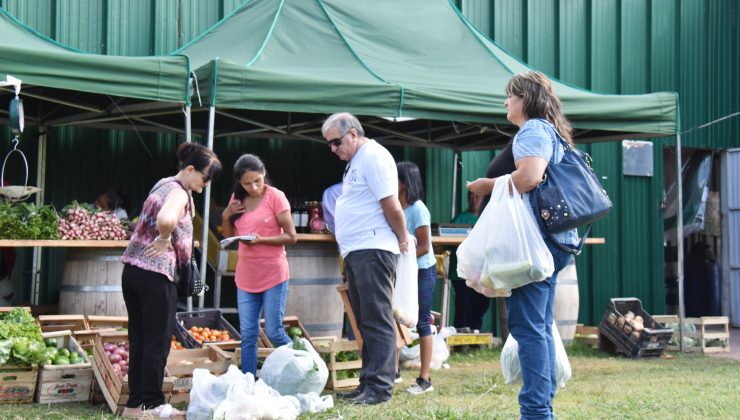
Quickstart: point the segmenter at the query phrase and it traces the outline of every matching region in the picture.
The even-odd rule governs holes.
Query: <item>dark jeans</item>
[[[390,397],[394,383],[396,368],[396,339],[395,322],[392,309],[392,297],[395,280],[395,272],[398,261],[398,255],[385,251],[375,250],[361,250],[350,252],[345,259],[345,270],[348,282],[348,295],[363,341],[362,350],[362,366],[360,376],[360,388],[371,392],[380,397]]]
[[[129,370],[128,374],[130,395],[126,406],[134,409],[142,404],[147,408],[152,408],[165,403],[162,387],[166,362],[170,349],[171,337],[174,331],[177,296],[176,286],[164,275],[125,264],[122,276],[122,291],[128,314],[129,360]]]
[[[454,324],[455,328],[460,328],[467,327],[473,330],[482,330],[483,317],[487,311],[491,302],[491,298],[477,292],[473,289],[465,284],[465,280],[461,279],[452,281],[455,292],[455,315]]]
[[[418,314],[417,331],[420,337],[430,336],[432,334],[431,327],[431,308],[435,289],[436,277],[436,264],[428,268],[418,270],[418,303],[419,309]]]
[[[554,419],[552,401],[557,390],[555,348],[552,332],[553,316],[552,310],[558,273],[571,262],[572,255],[559,249],[548,240],[545,241],[553,257],[555,271],[551,277],[542,281],[534,282],[512,290],[512,295],[506,299],[508,314],[508,325],[511,334],[519,344],[518,348],[522,377],[522,387],[519,394],[520,412],[522,419]]]

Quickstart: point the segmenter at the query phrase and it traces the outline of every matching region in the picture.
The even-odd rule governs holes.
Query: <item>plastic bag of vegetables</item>
[[[282,395],[289,395],[304,394],[312,392],[319,394],[324,390],[328,377],[328,369],[321,357],[314,349],[307,339],[299,337],[294,337],[294,342],[279,347],[266,358],[260,372],[260,379]]]
[[[500,358],[504,379],[506,384],[512,384],[521,380],[521,368],[518,353],[518,343],[510,333],[505,343]],[[557,382],[560,387],[565,387],[565,382],[572,377],[572,370],[563,344],[556,325],[553,322],[552,329],[553,339],[555,344],[556,358],[556,378]]]

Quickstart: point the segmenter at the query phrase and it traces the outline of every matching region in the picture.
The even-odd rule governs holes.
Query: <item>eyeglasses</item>
[[[211,180],[211,176],[202,171],[198,170],[197,170],[203,177],[203,182],[206,183],[210,182]]]
[[[350,127],[346,132],[339,137],[332,139],[328,140],[327,143],[330,148],[334,147],[338,147],[342,144],[342,140],[346,135],[350,133],[351,129]]]

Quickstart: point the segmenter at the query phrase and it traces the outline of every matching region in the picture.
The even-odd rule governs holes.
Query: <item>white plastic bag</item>
[[[532,215],[514,186],[510,174],[498,178],[486,209],[492,211],[495,217],[491,224],[489,238],[485,248],[485,267],[491,282],[481,280],[481,286],[497,289],[513,289],[537,281],[541,281],[552,275],[554,271],[553,258],[542,237],[539,229]]]
[[[504,378],[506,384],[512,384],[521,380],[521,368],[518,353],[518,343],[510,333],[505,343],[500,357],[500,361]],[[556,380],[559,386],[564,388],[566,381],[572,377],[572,370],[562,341],[555,323],[552,326],[552,331],[556,354]]]
[[[448,336],[456,334],[455,327],[444,327],[438,333],[433,336],[432,358],[429,367],[435,370],[439,370],[449,357],[450,353],[446,340]],[[418,344],[411,347],[403,346],[400,351],[400,357],[403,367],[408,368],[420,368],[420,345]]]
[[[418,271],[415,241],[409,241],[408,250],[405,254],[401,253],[396,270],[396,279],[393,297],[393,313],[396,320],[401,324],[407,327],[411,328],[415,327],[418,321]]]
[[[328,370],[325,363],[311,345],[307,339],[300,338],[306,350],[294,350],[292,342],[279,347],[266,358],[260,372],[260,379],[280,393],[280,395],[289,395],[302,394],[314,392],[320,394],[325,387],[328,377]]]

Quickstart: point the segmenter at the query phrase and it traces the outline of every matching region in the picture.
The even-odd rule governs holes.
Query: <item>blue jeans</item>
[[[428,268],[418,270],[418,303],[419,309],[418,314],[417,331],[420,337],[425,337],[431,335],[430,320],[431,322],[431,307],[435,289],[436,275],[436,264]]]
[[[506,299],[508,314],[508,326],[511,334],[518,342],[518,352],[522,374],[522,386],[519,397],[521,419],[554,419],[552,401],[557,390],[555,348],[552,333],[553,314],[552,310],[558,273],[569,264],[572,255],[561,250],[547,239],[545,241],[553,257],[555,268],[555,272],[550,278],[523,286],[512,290],[512,295]]]
[[[259,337],[259,327],[260,313],[264,310],[265,328],[265,333],[272,344],[276,347],[292,342],[282,326],[288,290],[288,282],[286,281],[260,293],[251,293],[237,288],[237,298],[241,339],[241,366],[243,374],[249,372],[256,376],[257,360],[257,344]]]

